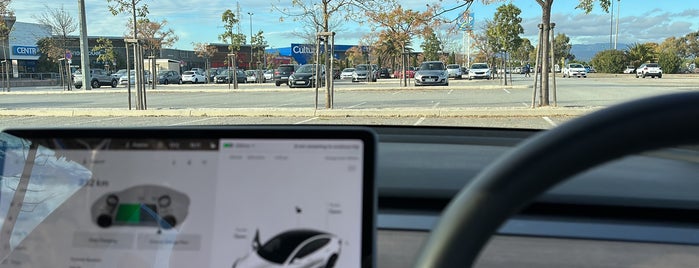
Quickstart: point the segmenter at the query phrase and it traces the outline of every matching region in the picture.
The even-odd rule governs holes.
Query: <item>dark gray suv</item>
[[[282,64],[274,71],[273,78],[274,81],[276,86],[280,86],[282,84],[288,84],[289,78],[289,76],[298,70],[299,66],[300,65],[290,64]]]

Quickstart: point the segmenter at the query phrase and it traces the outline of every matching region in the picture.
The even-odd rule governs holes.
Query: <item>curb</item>
[[[536,117],[551,116],[562,117],[583,115],[600,109],[604,107],[546,107],[538,108],[510,107],[484,108],[478,107],[476,108],[447,108],[437,109],[417,108],[351,109],[315,110],[311,108],[228,108],[216,109],[171,109],[143,110],[104,109],[34,109],[0,110],[0,116],[26,116],[49,117],[72,117],[76,116],[91,117],[416,117],[436,118],[443,117],[474,117],[478,118],[499,117]]]

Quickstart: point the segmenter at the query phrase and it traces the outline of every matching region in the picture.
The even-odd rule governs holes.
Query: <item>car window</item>
[[[294,258],[303,258],[312,253],[313,253],[321,248],[327,244],[331,240],[327,238],[318,238],[320,239],[315,239],[305,245],[295,254]]]
[[[476,64],[472,65],[471,69],[488,69],[488,65],[484,64]]]
[[[419,68],[421,69],[419,70],[444,70],[444,64],[440,62],[428,62],[421,64]]]

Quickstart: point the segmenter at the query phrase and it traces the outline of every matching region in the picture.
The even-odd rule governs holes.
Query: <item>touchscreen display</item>
[[[278,139],[236,138],[204,139],[69,139],[61,138],[17,145],[5,144],[0,214],[4,220],[0,237],[2,251],[0,267],[361,267],[367,244],[366,216],[363,212],[371,198],[365,195],[365,143],[360,139]]]

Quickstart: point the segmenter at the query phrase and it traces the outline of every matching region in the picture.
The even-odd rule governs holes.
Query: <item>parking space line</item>
[[[452,89],[446,94],[450,94],[455,90]]]
[[[206,121],[217,118],[218,117],[207,117],[209,118],[205,118],[196,120],[187,121],[174,124],[170,124],[169,126],[173,126],[186,125],[193,123],[202,122],[202,121]]]
[[[511,92],[504,88],[502,89],[509,94],[511,94]]]
[[[294,125],[303,124],[317,119],[320,117],[314,117],[309,119],[308,119],[294,123]]]
[[[346,107],[347,108],[349,109],[357,107],[367,103],[368,102],[361,102],[361,103],[354,105]]]
[[[550,124],[555,127],[556,126],[558,125],[552,120],[548,117],[545,116],[541,118],[545,119],[544,120]]]
[[[525,107],[529,107],[530,106],[526,103],[522,102],[522,103]]]
[[[292,103],[286,103],[282,104],[275,106],[273,107],[282,107],[290,105],[292,105]]]
[[[394,95],[401,93],[401,91],[397,91],[393,93],[391,94]]]
[[[439,102],[435,103],[432,107],[432,109],[438,108],[436,107],[441,103]]]
[[[419,125],[427,118],[423,117],[419,118],[421,119],[418,119],[418,121],[412,125],[415,126]]]

